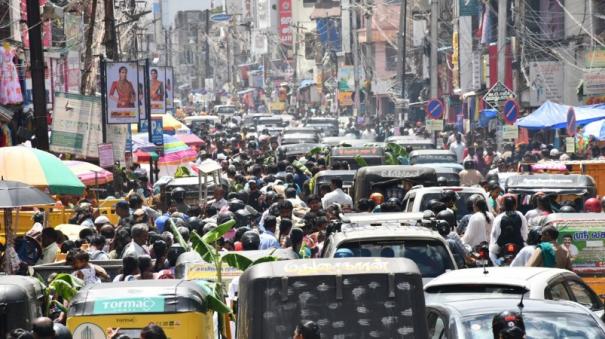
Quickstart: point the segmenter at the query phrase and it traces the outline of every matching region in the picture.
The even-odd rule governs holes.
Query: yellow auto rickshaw
[[[100,284],[84,288],[75,296],[70,305],[67,317],[67,326],[72,333],[74,339],[107,338],[107,328],[119,328],[119,332],[134,338],[140,337],[140,330],[152,322],[163,328],[168,338],[174,339],[178,338],[207,339],[214,338],[213,312],[207,306],[206,292],[200,285],[190,281],[180,280],[140,280],[136,281]]]

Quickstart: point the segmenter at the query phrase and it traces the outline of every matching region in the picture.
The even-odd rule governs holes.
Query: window
[[[444,319],[438,314],[434,312],[430,312],[427,317],[429,336],[432,339],[447,339],[446,327]]]
[[[398,54],[396,49],[389,44],[387,43],[385,47],[385,58],[386,70],[391,71],[396,71],[397,69],[397,64]]]
[[[571,292],[577,302],[590,308],[594,310],[597,309],[602,309],[602,306],[594,302],[595,298],[593,297],[593,293],[584,285],[576,281],[571,280],[567,282]]]
[[[558,283],[547,288],[547,290],[550,295],[549,299],[554,300],[571,300],[571,299],[563,283]]]
[[[415,196],[412,196],[408,199],[406,211],[408,212],[412,212],[413,210],[414,203],[415,199]]]

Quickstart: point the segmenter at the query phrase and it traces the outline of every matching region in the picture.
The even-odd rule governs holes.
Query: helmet
[[[72,335],[68,328],[64,325],[60,323],[53,323],[53,329],[55,333],[55,334],[54,338],[59,339],[72,339]]]
[[[530,245],[536,245],[540,242],[541,238],[541,227],[537,226],[535,226],[530,228],[528,233],[527,240],[527,244]]]
[[[428,201],[428,208],[435,213],[439,213],[441,211],[447,208],[446,205],[442,202],[436,199],[432,199]]]
[[[443,187],[448,185],[448,181],[446,177],[441,176],[437,178],[437,186]]]
[[[370,200],[374,201],[375,204],[378,205],[382,204],[384,201],[384,196],[380,193],[372,193],[370,196]]]
[[[442,237],[446,237],[449,235],[451,228],[448,222],[444,220],[437,220],[436,224],[435,226],[437,231]]]
[[[525,334],[525,328],[523,320],[521,316],[518,312],[510,311],[505,311],[493,317],[492,323],[492,327],[493,333],[494,338],[500,338],[501,335],[505,330],[508,335],[505,337],[510,338],[523,338]]]
[[[576,213],[576,209],[573,207],[569,205],[565,205],[561,207],[559,211],[561,213]]]
[[[200,219],[199,218],[194,216],[187,219],[187,223],[190,230],[199,233],[201,232],[202,223]]]
[[[441,194],[442,199],[440,200],[443,202],[447,202],[456,201],[458,197],[457,193],[455,191],[451,190],[444,190]]]
[[[586,200],[584,204],[584,208],[585,212],[587,212],[600,213],[602,209],[601,210],[601,205],[597,198],[590,198]]]
[[[234,199],[229,200],[229,210],[232,212],[234,212],[241,209],[245,207],[245,203],[242,200],[234,198]]]
[[[433,218],[435,218],[435,213],[433,211],[429,210],[425,210],[423,213],[423,220],[429,220]]]
[[[465,170],[473,169],[475,168],[475,164],[474,160],[468,159],[463,162],[463,166]]]
[[[177,187],[173,189],[171,193],[171,197],[174,199],[184,199],[185,193],[185,189],[181,187]]]
[[[446,209],[441,211],[436,215],[436,219],[444,221],[448,224],[450,228],[456,226],[456,219],[454,213],[450,210]]]

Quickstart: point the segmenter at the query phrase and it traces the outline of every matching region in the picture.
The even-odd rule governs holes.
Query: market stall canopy
[[[14,181],[0,180],[0,209],[23,207],[29,207],[47,205],[54,205],[55,201],[47,194],[22,182]]]
[[[81,195],[85,189],[85,185],[69,169],[61,160],[52,154],[38,149],[22,146],[0,147],[0,177],[6,180],[18,181],[40,189],[48,189],[51,193],[56,194]]]
[[[164,132],[170,134],[181,133],[181,131],[185,132],[189,132],[189,130],[184,124],[179,121],[173,116],[170,114],[152,114],[152,118],[155,117],[161,117],[162,119],[163,128]],[[139,133],[137,124],[132,124],[131,127],[133,133]],[[146,132],[145,130],[140,132]]]
[[[103,185],[113,181],[113,173],[102,168],[96,165],[83,161],[78,161],[66,160],[62,162],[64,162],[68,167],[74,175],[75,175],[79,178],[81,182],[85,184],[86,186]]]
[[[598,120],[600,121],[595,121],[588,124],[583,128],[583,134],[586,138],[587,137],[593,136],[599,140],[605,140],[605,120]]]
[[[549,101],[547,101],[531,114],[518,120],[516,124],[519,127],[530,129],[536,129],[549,128],[551,129],[566,128],[567,122],[567,113],[570,107],[569,105],[562,105]],[[591,122],[600,120],[605,118],[605,109],[601,108],[587,106],[585,107],[574,107],[576,115],[576,120],[578,126],[587,124]]]
[[[183,142],[189,146],[201,146],[206,145],[204,141],[194,134],[176,134],[177,139],[178,139]]]
[[[164,134],[163,137],[164,144],[163,149],[163,155],[159,157],[159,165],[177,165],[187,163],[196,159],[197,153],[186,144],[175,136],[166,134]],[[154,159],[158,156],[154,145],[149,142],[147,133],[140,133],[132,136],[133,148],[135,158],[137,162],[143,162],[148,163],[150,159]]]

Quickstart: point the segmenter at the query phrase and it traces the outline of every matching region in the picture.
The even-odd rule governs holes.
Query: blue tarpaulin
[[[498,113],[498,111],[494,109],[485,109],[480,112],[479,127],[484,128],[488,127],[489,123],[489,121],[496,118]]]
[[[519,127],[530,129],[538,129],[547,128],[551,129],[566,128],[567,122],[567,113],[570,107],[569,105],[562,105],[549,101],[547,101],[531,114],[518,120],[516,124]],[[598,108],[599,104],[594,106],[574,107],[576,115],[576,121],[578,126],[584,125],[594,121],[605,119],[605,108]]]

